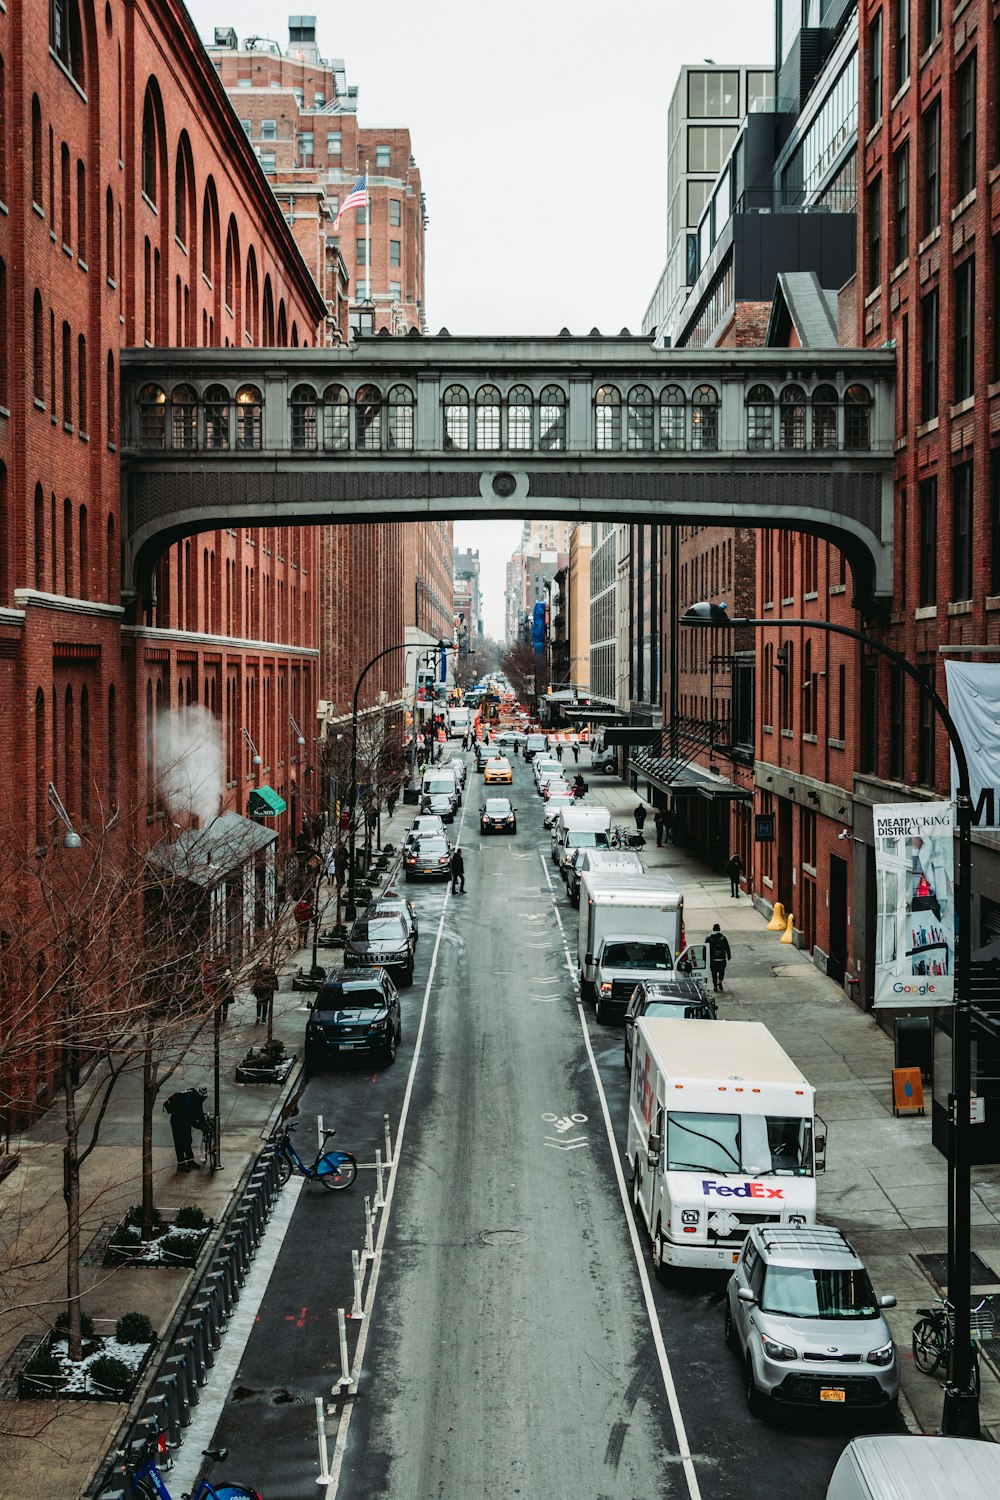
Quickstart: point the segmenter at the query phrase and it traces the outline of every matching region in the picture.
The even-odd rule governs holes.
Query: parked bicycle
[[[614,825],[609,831],[609,847],[630,850],[644,849],[646,841],[641,831],[630,829],[621,825]]]
[[[295,1128],[293,1124],[287,1124],[277,1132],[274,1139],[280,1158],[278,1168],[279,1180],[282,1186],[288,1182],[293,1174],[302,1176],[308,1181],[317,1181],[328,1190],[334,1191],[349,1188],[356,1179],[358,1167],[356,1157],[348,1152],[326,1150],[326,1141],[336,1133],[333,1129],[325,1131],[322,1145],[319,1149],[313,1162],[309,1164],[302,1159],[291,1140],[291,1135]]]
[[[201,1164],[208,1167],[212,1172],[219,1168],[218,1144],[215,1129],[215,1123],[213,1119],[208,1118],[202,1132],[202,1145]]]
[[[172,1500],[171,1494],[164,1481],[160,1465],[167,1470],[171,1465],[164,1434],[159,1434],[150,1440],[143,1458],[137,1463],[127,1461],[116,1465],[104,1487],[99,1491],[97,1500],[109,1500],[122,1495],[125,1500]],[[203,1450],[203,1455],[208,1461],[205,1472],[192,1494],[183,1496],[181,1500],[262,1500],[257,1491],[241,1484],[213,1486],[208,1477],[215,1464],[225,1462],[229,1451],[225,1448]],[[126,1450],[120,1450],[119,1457],[124,1459]]]
[[[938,1299],[935,1307],[918,1309],[919,1317],[912,1331],[912,1348],[914,1364],[923,1373],[932,1375],[940,1368],[947,1365],[954,1343],[954,1307],[947,1299]],[[978,1395],[980,1388],[980,1360],[978,1344],[980,1340],[991,1338],[994,1330],[995,1316],[992,1296],[988,1295],[970,1309],[971,1378],[974,1389]]]

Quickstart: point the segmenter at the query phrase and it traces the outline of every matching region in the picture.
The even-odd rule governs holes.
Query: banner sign
[[[1000,830],[1000,663],[965,663],[948,660],[945,665],[949,711],[957,729],[968,760],[974,828]],[[957,796],[957,770],[953,753],[951,759],[952,793]]]
[[[951,803],[877,805],[873,810],[877,891],[875,978],[873,1005],[877,1008],[950,1006],[954,998],[954,817]]]

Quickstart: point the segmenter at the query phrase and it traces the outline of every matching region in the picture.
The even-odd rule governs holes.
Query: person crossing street
[[[716,923],[706,940],[709,951],[709,962],[714,991],[722,992],[727,963],[731,957],[731,950],[727,939],[721,930],[720,924]]]
[[[456,892],[459,880],[461,883],[461,892],[465,893],[465,882],[464,859],[461,849],[457,847],[453,850],[451,870],[452,876],[452,893]]]

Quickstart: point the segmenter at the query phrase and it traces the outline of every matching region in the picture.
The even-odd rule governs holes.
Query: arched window
[[[300,384],[293,388],[290,399],[291,411],[291,440],[293,449],[315,449],[317,445],[317,412],[316,393],[310,385]]]
[[[262,429],[263,399],[260,390],[252,385],[244,385],[237,392],[236,397],[237,449],[260,449],[262,445]]]
[[[44,319],[40,292],[36,289],[33,296],[32,343],[33,398],[40,403],[44,402],[45,360],[44,349]]]
[[[692,449],[705,451],[718,449],[719,401],[718,395],[714,388],[708,385],[700,385],[692,393]]]
[[[499,388],[489,385],[480,388],[476,394],[475,435],[475,446],[478,451],[499,451],[501,436],[501,400]]]
[[[773,410],[774,397],[771,388],[765,384],[755,384],[747,390],[746,399],[747,423],[747,449],[753,451],[773,448]]]
[[[78,382],[77,397],[77,415],[79,432],[84,435],[89,431],[88,422],[88,400],[87,359],[86,340],[82,333],[77,339],[77,378]]]
[[[61,239],[64,247],[69,248],[71,240],[71,195],[70,172],[70,154],[68,146],[63,142],[60,149],[60,164],[61,210],[60,219]]]
[[[157,202],[157,140],[155,107],[151,92],[147,89],[143,111],[142,140],[141,153],[142,193],[154,206]]]
[[[84,72],[82,31],[77,0],[50,0],[49,24],[50,28],[50,47],[62,64],[80,86],[84,88]]]
[[[89,531],[87,509],[86,505],[80,505],[78,519],[79,586],[79,593],[82,598],[90,598],[89,561]]]
[[[63,506],[63,585],[62,591],[65,597],[73,596],[73,559],[74,551],[72,502],[66,497]]]
[[[355,399],[355,446],[357,450],[376,451],[381,448],[382,395],[379,389],[372,385],[364,385],[358,389]]]
[[[870,449],[871,395],[867,388],[861,385],[852,385],[846,390],[844,398],[845,445],[847,449]]]
[[[388,395],[387,411],[388,415],[388,445],[390,449],[412,450],[414,442],[414,399],[412,391],[407,386],[397,385],[391,388]]]
[[[109,514],[107,523],[106,540],[106,600],[110,603],[116,602],[120,581],[120,566],[116,541],[115,524],[114,517]]]
[[[814,449],[827,450],[835,450],[838,445],[837,423],[838,395],[836,388],[828,383],[816,387],[812,394],[812,443]]]
[[[660,450],[681,451],[685,448],[685,416],[686,404],[684,390],[679,385],[668,385],[663,389],[660,399]]]
[[[653,399],[651,390],[645,385],[633,387],[629,392],[627,400],[626,417],[627,447],[629,451],[650,451],[653,446]]]
[[[192,449],[198,447],[198,405],[196,391],[190,385],[182,384],[173,388],[171,395],[171,447],[179,449]]]
[[[187,249],[189,242],[189,217],[193,186],[191,157],[189,139],[186,132],[182,131],[178,143],[175,161],[174,192],[174,233],[178,241]]]
[[[62,358],[62,414],[64,423],[71,424],[73,420],[72,395],[72,377],[73,373],[72,358],[72,337],[69,322],[64,320],[62,324],[62,336],[61,340]]]
[[[33,94],[31,109],[32,148],[31,165],[32,198],[35,205],[42,209],[44,205],[44,174],[41,111],[38,96]]]
[[[608,451],[620,449],[621,444],[621,395],[615,386],[602,386],[597,391],[595,397],[595,446],[598,451]]]
[[[34,498],[34,588],[42,592],[45,588],[45,540],[46,536],[44,495],[41,485],[37,483]],[[53,548],[56,539],[52,537]]]
[[[443,400],[444,416],[444,449],[469,449],[469,399],[467,391],[461,386],[453,385],[446,389]]]
[[[324,449],[343,450],[349,447],[349,397],[346,389],[338,385],[329,385],[323,393],[323,415]]]
[[[258,296],[258,284],[256,260],[252,246],[248,253],[244,297],[244,319],[245,335],[249,343],[257,344],[259,336],[259,318],[260,312]]]
[[[146,449],[161,449],[166,440],[166,393],[162,386],[144,386],[139,394],[139,447]]]
[[[287,327],[287,318],[285,304],[283,298],[279,299],[277,331],[277,341],[278,347],[287,347],[288,342]]]
[[[231,215],[227,235],[225,273],[225,300],[227,308],[232,312],[237,321],[237,328],[239,327],[238,308],[238,271],[240,260],[239,236],[235,217]]]
[[[804,389],[798,385],[790,385],[783,388],[780,395],[780,447],[784,450],[799,450],[805,448],[806,435],[805,430],[806,399]]]
[[[106,441],[109,446],[114,445],[116,433],[115,421],[116,417],[118,395],[116,385],[114,355],[110,350],[107,357],[105,402],[106,408]]]
[[[539,445],[542,451],[562,451],[566,445],[566,397],[562,388],[556,385],[549,385],[542,389],[539,400]]]
[[[202,218],[201,269],[207,280],[214,286],[217,274],[216,255],[217,233],[216,208],[214,197],[214,186],[210,177],[206,184],[203,200]]]
[[[112,190],[109,185],[106,193],[105,208],[105,266],[106,278],[110,283],[114,283],[116,270],[115,243],[115,225],[114,202]]]
[[[87,214],[86,171],[84,163],[78,159],[77,168],[77,251],[78,259],[86,264],[89,260],[87,245]]]
[[[264,347],[274,347],[274,311],[273,296],[270,275],[265,275],[263,297],[263,312],[261,334],[261,342]]]
[[[230,400],[228,391],[223,385],[213,384],[206,389],[204,396],[205,428],[205,446],[211,449],[228,449],[230,445]]]
[[[512,388],[507,399],[507,448],[513,450],[530,450],[532,445],[532,394],[528,387],[519,385]]]
[[[34,721],[35,739],[35,806],[36,844],[40,849],[48,843],[47,812],[47,790],[48,782],[46,754],[45,698],[42,689],[36,689]]]

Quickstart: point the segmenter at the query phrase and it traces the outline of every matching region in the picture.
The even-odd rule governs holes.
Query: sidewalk
[[[943,1405],[940,1376],[926,1377],[912,1365],[910,1337],[918,1306],[927,1306],[940,1291],[917,1256],[947,1254],[947,1187],[945,1159],[931,1143],[929,1091],[926,1116],[894,1117],[890,1099],[894,1053],[892,1039],[800,950],[781,943],[745,893],[733,900],[725,874],[711,872],[702,856],[682,847],[656,847],[652,811],[648,806],[641,857],[648,868],[667,868],[684,891],[688,941],[700,941],[717,920],[729,939],[733,954],[719,1008],[720,1019],[763,1021],[816,1088],[818,1112],[828,1124],[827,1170],[817,1183],[820,1215],[846,1232],[867,1265],[878,1294],[894,1293],[898,1306],[886,1314],[903,1362],[901,1413],[912,1432],[935,1433],[939,1428]],[[1000,1292],[1000,1168],[973,1167],[973,1249],[989,1269],[990,1281],[973,1280],[974,1299],[986,1291]],[[617,779],[589,773],[590,796],[610,809],[613,822],[633,828],[638,796]],[[982,1363],[981,1421],[984,1434],[1000,1441],[1000,1374],[985,1358]]]
[[[0,1500],[42,1500],[51,1495],[75,1497],[114,1438],[128,1408],[113,1403],[19,1402],[9,1399],[10,1360],[23,1338],[39,1338],[65,1306],[65,1254],[57,1248],[48,1262],[12,1276],[8,1270],[16,1252],[15,1235],[34,1257],[42,1254],[65,1233],[62,1161],[62,1099],[9,1146],[21,1162],[0,1184],[0,1275],[5,1277],[0,1313],[0,1430],[22,1432],[21,1439],[0,1437]],[[311,967],[311,948],[290,952],[280,966],[281,984],[274,1001],[273,1032],[298,1059],[284,1085],[237,1086],[234,1069],[248,1048],[265,1040],[267,1027],[255,1023],[256,1005],[250,992],[238,990],[220,1037],[220,1170],[178,1174],[169,1123],[161,1102],[177,1088],[207,1087],[209,1111],[213,1093],[214,1042],[212,1025],[206,1027],[157,1100],[153,1119],[155,1203],[162,1212],[195,1203],[218,1223],[300,1076],[304,1032],[310,994],[291,989],[297,967]],[[118,1219],[139,1199],[142,1091],[140,1074],[135,1069],[118,1080],[101,1129],[99,1143],[83,1168],[83,1308],[96,1320],[111,1319],[131,1309],[147,1313],[156,1329],[166,1328],[189,1282],[187,1270],[110,1269],[101,1265],[102,1227]],[[401,799],[391,818],[382,817],[382,842],[398,847],[415,810]],[[322,929],[335,921],[336,889],[321,883]],[[339,961],[339,950],[319,949],[318,962],[328,966]],[[87,1247],[96,1240],[92,1263],[88,1263]]]

